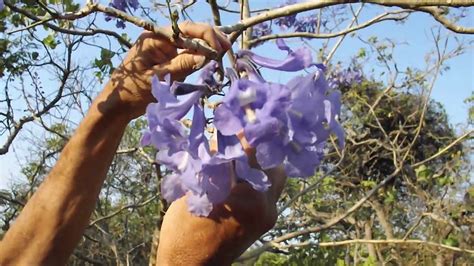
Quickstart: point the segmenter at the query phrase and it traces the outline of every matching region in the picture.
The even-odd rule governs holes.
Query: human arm
[[[131,49],[123,63],[113,74],[110,80],[92,104],[88,112],[63,150],[55,166],[26,205],[17,219],[0,243],[0,265],[64,265],[83,234],[95,205],[101,188],[126,126],[130,120],[137,117],[143,113],[147,104],[151,102],[150,83],[151,77],[155,74],[161,77],[168,73],[176,80],[181,80],[204,64],[206,58],[187,52],[178,54],[176,47],[166,40],[157,37],[151,33],[145,31]],[[182,32],[190,37],[202,39],[219,52],[223,52],[230,47],[226,38],[211,27],[203,24],[184,23],[179,26]]]

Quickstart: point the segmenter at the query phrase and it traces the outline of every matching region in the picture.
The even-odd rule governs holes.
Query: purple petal
[[[240,142],[236,136],[234,135],[229,136],[225,136],[220,133],[218,130],[217,134],[218,150],[218,154],[215,156],[218,156],[226,160],[236,159],[245,155],[245,153]]]
[[[190,132],[189,137],[189,150],[192,155],[196,157],[198,156],[198,148],[203,142],[207,141],[207,140],[204,134],[204,130],[206,125],[206,118],[204,114],[204,110],[202,106],[199,104],[195,104],[194,107],[194,111],[192,123]]]
[[[235,169],[236,173],[239,178],[248,182],[255,190],[262,191],[266,191],[271,185],[271,184],[267,176],[263,171],[252,168],[249,165],[246,157],[235,161]]]
[[[256,147],[256,157],[259,164],[263,169],[267,169],[274,168],[282,164],[285,158],[285,154],[281,143],[276,141],[267,141],[269,142],[264,142],[260,144]]]
[[[170,89],[171,94],[176,95],[184,95],[193,92],[198,91],[206,92],[208,89],[206,85],[199,85],[181,82],[174,81]]]
[[[328,96],[328,100],[331,102],[332,109],[333,107],[333,112],[335,115],[339,115],[340,114],[341,102],[341,92],[339,91],[334,91]]]
[[[204,189],[201,184],[202,180],[202,176],[203,175],[199,174],[202,168],[201,162],[200,160],[196,160],[190,156],[185,157],[179,168],[183,167],[183,163],[185,163],[183,171],[180,173],[181,179],[182,184],[188,189],[194,193],[200,194],[204,192]]]
[[[238,57],[248,56],[252,61],[258,65],[271,69],[285,71],[299,71],[308,67],[312,64],[312,60],[311,51],[306,47],[302,47],[297,50],[292,52],[283,60],[277,60],[257,55],[250,51],[246,50],[242,50],[238,52]]]
[[[278,38],[276,39],[276,43],[277,47],[281,50],[284,50],[288,52],[289,55],[292,51],[290,47],[286,45],[286,44],[283,38]]]
[[[169,83],[160,81],[156,75],[155,74],[152,78],[152,87],[151,92],[155,99],[163,103],[173,103],[178,102],[176,98],[170,91]]]
[[[194,104],[198,102],[199,98],[203,95],[203,91],[197,91],[184,95],[179,101],[173,102],[167,102],[159,101],[158,104],[160,105],[159,116],[178,120],[184,117],[188,113],[190,109]]]
[[[220,203],[227,199],[227,198],[230,193],[231,187],[232,163],[224,163],[217,165],[209,165],[204,168],[202,172],[204,176],[202,185],[205,191],[210,202],[215,204]]]
[[[234,135],[238,133],[242,128],[242,124],[240,119],[224,104],[222,104],[215,110],[214,117],[214,124],[219,131],[224,135]]]
[[[188,210],[194,215],[207,217],[210,213],[212,211],[213,207],[212,203],[209,200],[206,194],[201,195],[197,195],[193,193],[189,193],[188,196],[187,202],[188,206]]]
[[[184,150],[188,145],[188,141],[186,131],[183,125],[178,121],[165,118],[160,125],[156,126],[154,129],[150,130],[151,134],[151,142],[156,148],[161,149],[169,149],[171,153]]]
[[[305,147],[293,142],[288,147],[288,154],[287,159],[284,163],[285,170],[288,176],[293,177],[309,177],[314,175],[315,169],[319,164],[321,158],[318,152],[313,150],[309,150]]]
[[[145,131],[142,136],[142,137],[140,141],[140,146],[147,146],[151,144],[151,133],[149,131]]]
[[[276,137],[280,133],[281,125],[280,121],[273,117],[266,117],[255,123],[249,123],[244,129],[244,133],[246,138],[250,145],[254,147],[258,145],[261,141],[268,141]]]
[[[216,71],[218,67],[218,63],[216,61],[212,60],[201,69],[199,77],[197,81],[197,84],[206,84],[210,86],[214,86],[217,83],[213,76]]]
[[[176,174],[169,174],[164,177],[161,183],[161,193],[163,198],[168,202],[172,202],[180,198],[185,195],[185,191],[180,180],[180,177]]]
[[[325,100],[323,101],[324,105],[325,115],[326,122],[330,124],[332,121],[332,116],[333,118],[332,111],[331,102],[327,101],[329,100]]]

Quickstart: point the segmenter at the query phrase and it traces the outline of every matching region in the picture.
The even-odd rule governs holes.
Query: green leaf
[[[361,185],[364,187],[368,188],[372,188],[376,186],[376,182],[372,180],[365,180],[361,182]]]
[[[336,262],[336,266],[345,266],[346,265],[344,260],[339,258],[338,258]]]
[[[459,244],[458,240],[454,238],[452,236],[448,237],[449,238],[443,240],[442,243],[445,245],[455,247],[459,246]]]
[[[417,179],[417,181],[422,182],[427,182],[431,174],[431,170],[426,167],[425,165],[422,165],[415,169],[415,171]]]
[[[56,42],[54,34],[49,34],[45,39],[44,37],[43,42],[44,44],[52,49],[55,49],[56,48],[58,43]]]
[[[360,48],[357,54],[357,57],[360,58],[365,58],[366,56],[366,52],[365,48]]]

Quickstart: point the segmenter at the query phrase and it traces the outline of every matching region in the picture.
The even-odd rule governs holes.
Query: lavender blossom
[[[138,0],[112,0],[109,4],[109,6],[124,12],[127,12],[132,7],[135,11],[139,6],[139,4]],[[118,28],[122,28],[122,30],[126,26],[123,20],[119,19],[117,19],[116,23],[116,27]],[[109,15],[106,15],[105,18],[106,21],[109,21],[113,19],[113,17]]]
[[[286,30],[292,27],[296,21],[296,18],[297,14],[293,14],[288,16],[276,18],[275,21],[276,24],[279,25],[282,30]],[[297,0],[288,0],[286,1],[278,7],[283,7],[289,5],[294,4],[298,2]]]
[[[316,31],[318,24],[318,17],[314,15],[310,15],[302,18],[297,19],[293,25],[294,31],[299,32],[308,32],[312,33],[316,32]]]
[[[229,195],[232,182],[231,177],[235,176],[250,183],[255,190],[265,191],[270,185],[268,178],[261,170],[253,169],[248,166],[248,160],[236,136],[224,136],[218,132],[218,150],[216,154],[211,153],[208,142],[204,132],[207,123],[203,108],[199,103],[200,98],[208,87],[202,84],[211,82],[212,71],[203,71],[199,79],[200,84],[189,86],[183,83],[176,85],[170,86],[169,74],[162,83],[155,76],[152,81],[152,95],[157,99],[159,103],[151,103],[147,108],[147,115],[149,130],[144,133],[141,143],[145,145],[151,144],[159,149],[156,158],[158,162],[174,172],[165,177],[162,184],[162,195],[167,201],[171,202],[187,194],[189,211],[196,215],[207,216],[213,210],[213,205],[223,202]],[[179,122],[192,108],[193,110],[192,125],[190,131]],[[180,90],[180,86],[188,89],[184,95],[178,97],[173,94],[172,86],[176,91]],[[237,166],[235,175],[232,161],[235,160]],[[213,66],[209,66],[211,70]]]
[[[272,32],[272,30],[270,25],[268,22],[264,22],[253,26],[252,29],[252,39],[260,38],[261,37],[266,35],[270,35]]]
[[[283,164],[288,175],[294,177],[306,177],[311,176],[323,157],[323,148],[329,135],[334,132],[337,136],[342,147],[344,143],[343,131],[337,120],[340,110],[340,93],[329,91],[329,87],[324,77],[324,67],[319,68],[313,73],[303,77],[296,77],[285,85],[266,82],[250,63],[241,58],[236,61],[237,70],[246,72],[245,78],[238,79],[234,73],[231,86],[221,105],[216,109],[214,123],[219,130],[225,135],[233,135],[242,130],[250,145],[256,147],[258,164],[265,170]],[[277,43],[278,48],[286,51],[297,60],[302,60],[280,39]],[[255,56],[251,55],[250,59],[255,62]],[[257,64],[262,65],[262,61],[260,57]],[[310,60],[306,65],[315,65]],[[299,64],[298,68],[305,67]]]
[[[311,52],[305,47],[293,51],[281,38],[275,43],[279,49],[289,53],[284,60],[276,60],[260,56],[248,51],[241,51],[237,53],[236,70],[227,70],[226,74],[230,81],[230,86],[220,105],[215,109],[213,122],[217,130],[217,151],[211,152],[205,132],[207,121],[200,99],[212,94],[215,88],[221,88],[222,84],[213,78],[218,64],[213,61],[203,69],[196,84],[176,82],[171,85],[168,75],[162,83],[155,77],[152,81],[152,94],[158,101],[147,106],[148,131],[143,134],[142,145],[152,145],[159,149],[155,159],[173,172],[162,181],[162,196],[170,202],[186,195],[189,211],[195,215],[208,216],[215,204],[222,203],[229,196],[235,177],[248,182],[255,190],[265,191],[272,185],[263,171],[250,167],[248,159],[236,134],[242,132],[250,145],[256,148],[256,159],[263,170],[283,165],[287,175],[291,177],[307,177],[312,176],[324,157],[324,147],[330,134],[336,134],[341,148],[344,144],[344,132],[338,121],[341,104],[341,93],[333,89],[334,81],[329,82],[324,78],[325,67],[312,61]],[[317,66],[314,72],[293,78],[286,84],[267,82],[260,74],[254,64],[271,69],[286,71],[298,71],[313,66]],[[187,128],[179,121],[192,109],[193,111],[191,129]],[[339,81],[356,80],[359,76],[338,77]],[[239,77],[238,73],[245,73]]]
[[[277,39],[277,47],[282,50],[286,50],[288,53],[287,57],[283,60],[277,60],[260,56],[248,50],[242,50],[237,53],[238,58],[248,57],[251,61],[260,66],[265,67],[271,69],[283,71],[299,71],[313,65],[311,51],[306,47],[302,47],[294,51],[288,47],[282,39]]]
[[[328,79],[329,83],[329,87],[332,89],[337,89],[343,87],[349,87],[355,84],[359,84],[362,82],[363,78],[362,71],[358,69],[348,68],[342,71],[338,69],[332,71]]]

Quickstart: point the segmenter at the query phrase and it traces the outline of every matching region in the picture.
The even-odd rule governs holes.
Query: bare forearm
[[[78,242],[87,224],[94,207],[107,172],[128,121],[126,117],[114,114],[115,107],[119,104],[107,91],[113,92],[112,88],[108,88],[95,100],[86,116],[79,126],[74,134],[63,150],[57,164],[27,204],[21,214],[0,244],[0,265],[16,265],[28,263],[54,265],[64,264]]]

